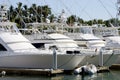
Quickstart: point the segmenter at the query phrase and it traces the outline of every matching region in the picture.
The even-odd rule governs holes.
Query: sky
[[[17,6],[18,1],[19,2],[22,2],[23,4],[24,6],[24,4],[30,6],[34,3],[36,3],[38,5],[48,5],[51,9],[53,14],[57,15],[56,16],[60,15],[61,12],[64,8],[64,10],[66,14],[66,16],[75,15],[85,20],[100,19],[107,20],[111,18],[115,18],[117,13],[117,9],[116,4],[117,0],[0,0],[0,4],[6,3],[6,4],[10,6],[10,5]]]

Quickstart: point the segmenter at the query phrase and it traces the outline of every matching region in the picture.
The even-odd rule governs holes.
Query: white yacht
[[[40,23],[34,22],[36,23],[31,23],[25,24],[28,26],[24,29],[20,29],[24,36],[31,41],[31,42],[36,48],[49,50],[49,49],[54,48],[59,52],[56,53],[69,54],[78,54],[75,56],[80,55],[85,57],[80,59],[82,59],[79,64],[81,67],[81,65],[85,65],[87,63],[91,63],[96,65],[97,67],[99,64],[99,55],[101,47],[104,47],[105,43],[104,41],[99,38],[95,37],[92,33],[88,33],[91,31],[91,28],[86,26],[81,29],[80,29],[81,26],[73,27],[73,28],[65,24],[57,23]],[[109,66],[113,63],[117,56],[113,54],[112,50],[102,50],[102,52],[104,56],[104,61],[103,61],[105,66]],[[83,40],[86,46],[85,48],[82,47],[77,45],[77,43],[72,39],[78,38],[79,40],[79,36],[81,41],[81,42],[78,43],[83,45]],[[80,32],[80,30],[82,30],[82,32],[77,34],[76,31]],[[71,31],[69,30],[75,31],[75,33],[68,32]],[[67,61],[69,62],[71,59],[71,58]],[[71,34],[70,37],[69,34],[70,34]],[[72,34],[74,36],[71,36]],[[65,36],[66,34],[67,36]],[[69,37],[67,37],[68,35]],[[30,28],[27,28],[28,27]],[[85,32],[86,31],[88,32]],[[75,38],[72,38],[73,37]]]
[[[106,46],[104,47],[111,49],[119,49],[120,47],[120,39],[119,32],[118,31],[119,27],[106,27],[100,24],[102,26],[97,25],[99,26],[95,26],[93,27],[93,31],[94,35],[95,35],[99,37],[105,41],[106,41]]]
[[[104,41],[98,37],[95,36],[92,31],[92,26],[84,25],[82,25],[76,22],[71,26],[68,26],[66,23],[67,17],[66,19],[65,12],[66,11],[62,11],[62,13],[60,15],[60,21],[62,24],[57,26],[55,29],[61,31],[62,31],[62,33],[68,36],[77,42],[77,43],[80,47],[87,48],[93,48],[98,50],[102,47],[105,47],[105,41]]]
[[[0,54],[1,52],[0,57],[0,67],[6,67],[23,68],[43,68],[48,69],[53,68],[53,50],[37,50],[34,46],[33,47],[27,39],[22,36],[20,32],[18,32],[18,30],[16,28],[15,24],[10,22],[0,22],[0,45],[1,43],[0,48],[1,46]],[[58,51],[56,51],[58,59],[57,62],[58,60],[57,64],[58,62],[58,68],[65,69],[65,70],[69,70],[73,69],[84,59],[85,55],[68,54],[63,51],[62,52]],[[74,47],[73,44],[72,47]]]
[[[105,47],[105,41],[93,35],[92,31],[92,27],[90,26],[77,26],[79,25],[71,26],[66,25],[68,24],[62,23],[40,23],[34,22],[36,23],[31,23],[25,24],[28,26],[24,29],[19,29],[26,38],[30,40],[33,45],[37,48],[41,49],[42,48],[49,49],[49,48],[52,44],[54,48],[55,47],[60,48],[57,50],[65,51],[63,50],[62,49],[63,47],[70,50],[71,51],[66,51],[69,54],[75,53],[74,52],[79,54],[80,53],[85,55],[85,58],[79,63],[80,67],[82,65],[86,65],[87,63],[91,63],[96,65],[96,66],[100,65],[99,60],[100,62],[99,55],[101,54],[99,54],[102,47]],[[109,66],[113,63],[117,56],[113,54],[113,51],[111,50],[102,50],[104,62],[103,65],[108,66]],[[74,47],[76,44],[77,49],[73,50],[72,49],[73,42],[72,41],[72,45],[70,41],[66,42],[68,39],[69,41],[71,37],[72,40],[76,40],[74,42]],[[51,33],[55,34],[51,36],[50,35]],[[64,38],[65,35],[69,37]],[[65,22],[65,20],[61,21],[64,22]],[[56,38],[55,36],[56,33]],[[69,47],[71,48],[66,48]],[[65,42],[64,41],[65,38]],[[59,45],[58,43],[59,41]],[[27,28],[28,27],[30,28]],[[60,36],[61,35],[63,36]]]
[[[37,48],[42,49],[40,48],[45,49],[50,49],[52,47],[56,48],[59,51],[69,50],[64,52],[67,52],[69,54],[73,54],[73,53],[85,55],[85,58],[81,61],[79,65],[81,66],[82,65],[86,65],[87,63],[91,63],[96,65],[97,66],[99,65],[100,57],[99,58],[100,49],[105,46],[105,42],[103,41],[99,38],[95,37],[94,39],[96,39],[96,41],[93,45],[90,39],[90,37],[92,35],[93,37],[93,34],[88,34],[85,35],[87,36],[89,35],[89,37],[88,37],[84,37],[88,39],[84,41],[90,40],[88,41],[91,46],[85,47],[87,48],[82,48],[79,46],[78,46],[77,42],[72,39],[70,39],[70,37],[65,36],[66,32],[64,33],[62,33],[56,30],[52,30],[54,29],[40,31],[38,30],[41,25],[44,26],[50,26],[57,25],[59,24],[49,23],[50,24],[46,23],[36,23],[32,24],[33,23],[29,24],[30,25],[32,25],[33,28],[31,29],[19,29],[24,31],[26,31],[22,33],[31,32],[32,32],[32,33],[28,35],[28,33],[25,35],[23,34],[26,38],[30,40],[33,45]],[[113,54],[113,51],[111,50],[102,50],[104,61],[103,61],[105,66],[109,66],[115,61],[117,56]],[[96,48],[96,44],[100,44],[97,42],[101,42],[102,43],[99,43],[103,45],[98,45]],[[73,48],[73,46],[75,47],[77,48]],[[81,32],[80,34],[82,35]],[[75,35],[74,37],[76,37]],[[72,40],[72,42],[70,41]]]
[[[79,30],[76,32],[71,32],[65,33],[65,34],[75,40],[80,47],[89,48],[97,49],[98,51],[101,47],[105,47],[106,43],[106,42],[101,39],[100,38],[95,36],[94,34],[93,36],[92,27],[90,26],[77,26],[79,27],[74,27],[73,31],[74,30]]]
[[[101,47],[105,47],[106,43],[105,41],[104,41],[100,38],[93,35],[92,31],[92,27],[90,26],[72,26],[72,27],[65,24],[57,23],[30,23],[26,25],[31,26],[33,27],[30,29],[27,28],[23,29],[19,29],[25,37],[31,41],[33,45],[37,47],[38,48],[42,46],[43,45],[45,44],[43,43],[49,43],[53,41],[49,39],[51,37],[47,36],[47,34],[52,33],[59,33],[65,35],[69,37],[75,41],[76,41],[79,47],[82,48],[95,49],[99,50]],[[38,29],[46,27],[48,28],[46,30],[42,29],[44,30],[38,30]],[[40,43],[39,44],[39,45],[36,44]]]
[[[49,69],[53,68],[53,50],[50,48],[55,48],[55,45],[45,45],[46,49],[43,49],[39,50],[34,47],[31,43],[30,41],[29,41],[21,34],[16,26],[16,24],[8,21],[7,20],[5,17],[7,12],[4,6],[2,6],[0,10],[1,10],[0,16],[1,15],[2,17],[0,19],[0,67],[4,68],[8,67],[6,68],[38,68]],[[79,62],[80,64],[83,59],[84,59],[86,55],[81,54],[77,54],[76,50],[77,46],[74,42],[74,41],[68,39],[70,38],[66,37],[63,36],[64,37],[63,38],[67,38],[66,42],[68,41],[72,42],[68,44],[62,44],[62,50],[58,49],[56,50],[57,56],[57,67],[61,69],[69,70],[73,70],[74,68],[78,66]],[[52,34],[51,33],[50,37],[53,37],[53,39],[59,36],[61,36],[62,37],[62,35]],[[64,46],[66,46],[70,48],[71,51],[68,50],[70,49],[65,50],[63,50]],[[72,50],[73,51],[76,51],[72,54],[70,54]],[[58,48],[57,46],[56,48]]]
[[[106,41],[106,48],[109,49],[114,50],[115,55],[116,54],[119,54],[120,52],[120,41],[119,30],[118,32],[119,27],[106,27],[100,24],[101,25],[95,26],[93,27],[93,31],[94,35],[98,36],[99,37],[105,41]],[[115,63],[119,63],[120,65],[120,59],[119,56]]]

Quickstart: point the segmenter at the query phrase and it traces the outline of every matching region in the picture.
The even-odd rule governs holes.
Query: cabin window
[[[0,44],[0,51],[7,51],[7,50],[4,46]]]
[[[32,45],[37,48],[40,49],[38,48],[43,48],[41,49],[45,48],[44,45],[44,43],[33,43]]]
[[[66,51],[67,54],[73,54],[75,52],[71,51]]]

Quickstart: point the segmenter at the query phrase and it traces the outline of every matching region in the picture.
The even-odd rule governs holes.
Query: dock
[[[63,69],[54,69],[56,70],[50,69],[23,69],[9,68],[0,68],[0,72],[5,71],[6,73],[6,75],[15,75],[13,74],[20,75],[37,75],[50,76],[55,75],[61,73],[65,72],[64,71]]]
[[[112,64],[114,65],[110,66],[110,69],[113,70],[120,70],[120,64]]]
[[[67,74],[70,74],[71,73],[71,71],[69,72],[69,71],[64,71],[63,69],[21,69],[21,68],[0,68],[0,73],[4,71],[6,73],[6,75],[27,75],[30,76],[31,74],[32,76],[38,76],[38,75],[41,75],[41,76],[53,76],[57,74],[62,74],[62,73],[66,73],[67,72]],[[97,73],[109,72],[110,71],[110,68],[109,67],[102,66],[102,67],[97,67]],[[116,66],[118,66],[117,64]],[[119,66],[120,67],[120,65]],[[115,66],[115,65],[114,65]],[[120,69],[120,68],[119,69]]]
[[[110,71],[109,67],[103,66],[101,67],[97,67],[97,73],[108,72]]]

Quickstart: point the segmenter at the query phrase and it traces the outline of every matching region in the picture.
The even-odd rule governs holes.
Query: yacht
[[[67,25],[66,21],[67,19],[65,15],[65,11],[61,11],[63,12],[60,14],[60,21],[61,25],[58,25],[56,29],[55,27],[56,30],[62,31],[62,33],[68,36],[77,42],[77,43],[80,47],[87,48],[93,48],[97,50],[100,50],[101,47],[105,47],[105,43],[106,45],[105,41],[104,41],[100,38],[94,35],[92,31],[92,26],[84,25],[86,24],[81,24],[77,22],[74,22],[74,24],[70,26],[71,25]]]
[[[118,31],[119,27],[113,27],[115,26],[109,27],[107,27],[103,24],[98,24],[100,25],[94,25],[93,27],[93,31],[94,35],[98,36],[99,37],[105,41],[106,41],[106,48],[109,49],[113,50],[115,54],[119,54],[120,52],[120,42],[119,29]],[[119,56],[115,63],[119,63],[120,65],[120,59]]]
[[[23,29],[19,29],[25,37],[31,41],[33,45],[37,47],[38,48],[42,46],[43,45],[45,44],[43,43],[48,43],[52,42],[47,35],[47,34],[52,33],[59,33],[65,35],[69,37],[75,41],[76,41],[78,46],[81,48],[90,49],[90,48],[93,49],[100,50],[101,47],[105,47],[106,43],[105,41],[104,41],[100,38],[95,36],[92,31],[92,27],[90,26],[71,26],[73,27],[66,25],[68,24],[54,23],[39,23],[35,22],[37,23],[28,23],[27,25],[28,27],[27,27]],[[32,28],[30,28],[29,29],[29,25],[31,27],[32,25]],[[44,30],[40,30],[41,27]],[[46,28],[46,29],[43,28],[47,27]]]
[[[69,28],[71,27],[65,24],[57,23],[49,23],[51,22],[47,19],[48,22],[46,23],[37,23],[39,22],[32,23],[25,24],[27,25],[26,28],[22,29],[19,29],[24,36],[37,48],[41,50],[50,50],[54,48],[56,49],[57,53],[71,54],[78,54],[75,56],[80,55],[85,57],[83,58],[81,58],[79,65],[82,66],[82,65],[86,65],[87,63],[91,63],[96,65],[97,67],[99,64],[99,56],[100,54],[98,53],[103,53],[104,57],[104,61],[103,61],[105,66],[109,66],[113,63],[117,56],[113,54],[113,51],[111,50],[100,50],[102,46],[103,48],[105,44],[105,42],[99,38],[95,37],[96,36],[89,34],[91,33],[84,33],[85,32],[83,31],[88,31],[88,32],[92,29],[89,27],[84,27],[81,29],[78,28],[82,27],[77,26],[77,28]],[[76,33],[75,34],[80,34],[79,37],[78,35],[74,35],[74,37],[77,37],[79,38],[81,34],[81,40],[82,42],[78,42],[81,44],[83,44],[83,40],[86,42],[84,42],[86,46],[86,47],[82,48],[84,47],[78,46],[78,45],[71,36],[67,35],[69,34],[68,31],[70,31],[70,30],[74,31],[76,32],[76,31],[80,32],[80,30],[82,30],[83,33]],[[71,57],[68,61],[68,64],[70,60],[71,62]],[[69,33],[72,34],[74,34],[74,33]],[[101,45],[96,45],[99,44]],[[63,22],[65,22],[64,20]],[[92,36],[92,40],[91,38]],[[97,41],[94,41],[95,40]]]
[[[6,17],[7,12],[5,8],[5,6],[1,6],[0,13],[1,16],[0,21],[0,67],[3,68],[22,68],[27,69],[25,68],[38,69],[50,69],[55,67],[53,65],[54,61],[53,62],[54,55],[52,54],[56,53],[57,55],[57,68],[63,69],[66,70],[72,70],[80,65],[86,64],[86,56],[90,58],[87,62],[92,61],[96,62],[96,65],[100,64],[97,62],[98,60],[98,55],[94,49],[80,49],[74,40],[62,34],[54,33],[47,34],[45,33],[44,32],[45,36],[36,36],[37,32],[40,34],[42,34],[36,29],[34,29],[35,34],[32,34],[38,38],[36,40],[34,37],[30,37],[35,39],[32,40],[35,40],[40,41],[39,39],[45,40],[43,39],[50,41],[43,45],[42,44],[42,48],[38,49],[34,47],[31,43],[33,41],[30,41],[23,36],[18,29],[15,23],[8,21]],[[106,58],[105,60],[107,60],[112,53],[111,49],[110,51],[105,52]],[[109,59],[109,63],[110,59],[114,60],[112,59],[118,56],[114,55]],[[94,57],[91,58],[92,54]],[[93,59],[97,59],[97,60],[94,61]],[[36,41],[34,42],[37,43]]]
[[[91,63],[97,66],[101,64],[99,64],[100,62],[100,51],[102,52],[104,57],[104,61],[103,61],[105,66],[110,66],[115,60],[117,56],[118,55],[114,55],[112,50],[108,50],[101,48],[104,47],[105,43],[102,39],[98,38],[95,37],[96,41],[93,45],[93,47],[91,42],[91,46],[87,47],[82,47],[78,46],[78,43],[70,37],[66,36],[66,31],[64,34],[61,29],[59,32],[59,30],[53,29],[50,28],[50,26],[60,25],[62,24],[56,23],[29,23],[30,27],[32,24],[32,28],[20,29],[20,30],[27,39],[29,39],[34,46],[39,49],[51,49],[51,47],[55,47],[58,51],[62,51],[67,50],[69,51],[65,51],[69,54],[76,53],[80,54],[85,55],[84,59],[82,59],[82,60],[79,64],[80,66],[85,65],[88,63]],[[43,27],[42,26],[46,27],[47,26],[51,29],[44,30],[43,31],[39,30],[38,31],[39,27]],[[89,41],[89,45],[92,40],[90,40],[90,36],[88,37],[84,37],[87,38]],[[102,45],[98,45],[96,48],[96,44],[100,44],[97,41],[101,41]],[[73,46],[76,47],[72,51]],[[86,34],[87,36],[90,34]],[[80,34],[82,35],[81,32]],[[74,37],[76,37],[75,35]],[[72,43],[71,41],[72,39]],[[86,39],[85,41],[87,41]],[[73,44],[74,42],[74,46]],[[64,48],[66,49],[63,49]]]
[[[87,48],[91,48],[95,49],[100,50],[101,47],[105,47],[106,43],[106,42],[101,39],[100,38],[95,36],[94,34],[93,36],[92,27],[90,26],[77,26],[79,27],[74,27],[73,31],[74,30],[79,30],[76,32],[69,32],[65,33],[65,34],[75,40],[80,47]]]
[[[66,44],[65,45],[61,43],[62,45],[61,50],[57,47],[54,45],[49,45],[51,44],[45,45],[46,49],[43,49],[39,50],[32,45],[30,41],[23,36],[19,31],[15,23],[11,22],[10,22],[6,19],[7,13],[5,6],[2,6],[0,10],[0,14],[2,17],[0,19],[0,67],[3,68],[27,68],[38,69],[52,69],[54,67],[53,64],[53,53],[54,53],[53,49],[57,49],[55,51],[56,54],[57,52],[57,67],[61,69],[68,70],[72,70],[80,64],[85,57],[87,55],[83,54],[78,54],[80,53],[76,51],[77,46],[72,39],[71,41],[70,38],[60,35],[55,34],[51,34],[48,36],[53,37],[52,41],[53,40],[59,36],[64,37],[59,39],[65,39],[66,42],[65,42]],[[65,46],[70,47],[67,49],[65,49]],[[71,52],[72,51],[75,53],[70,54]],[[68,40],[69,44],[66,43]]]
[[[119,32],[118,31],[119,27],[107,27],[102,24],[100,24],[96,26],[93,26],[93,34],[99,37],[105,41],[106,41],[106,46],[104,47],[111,49],[119,49],[120,47],[120,39]]]

